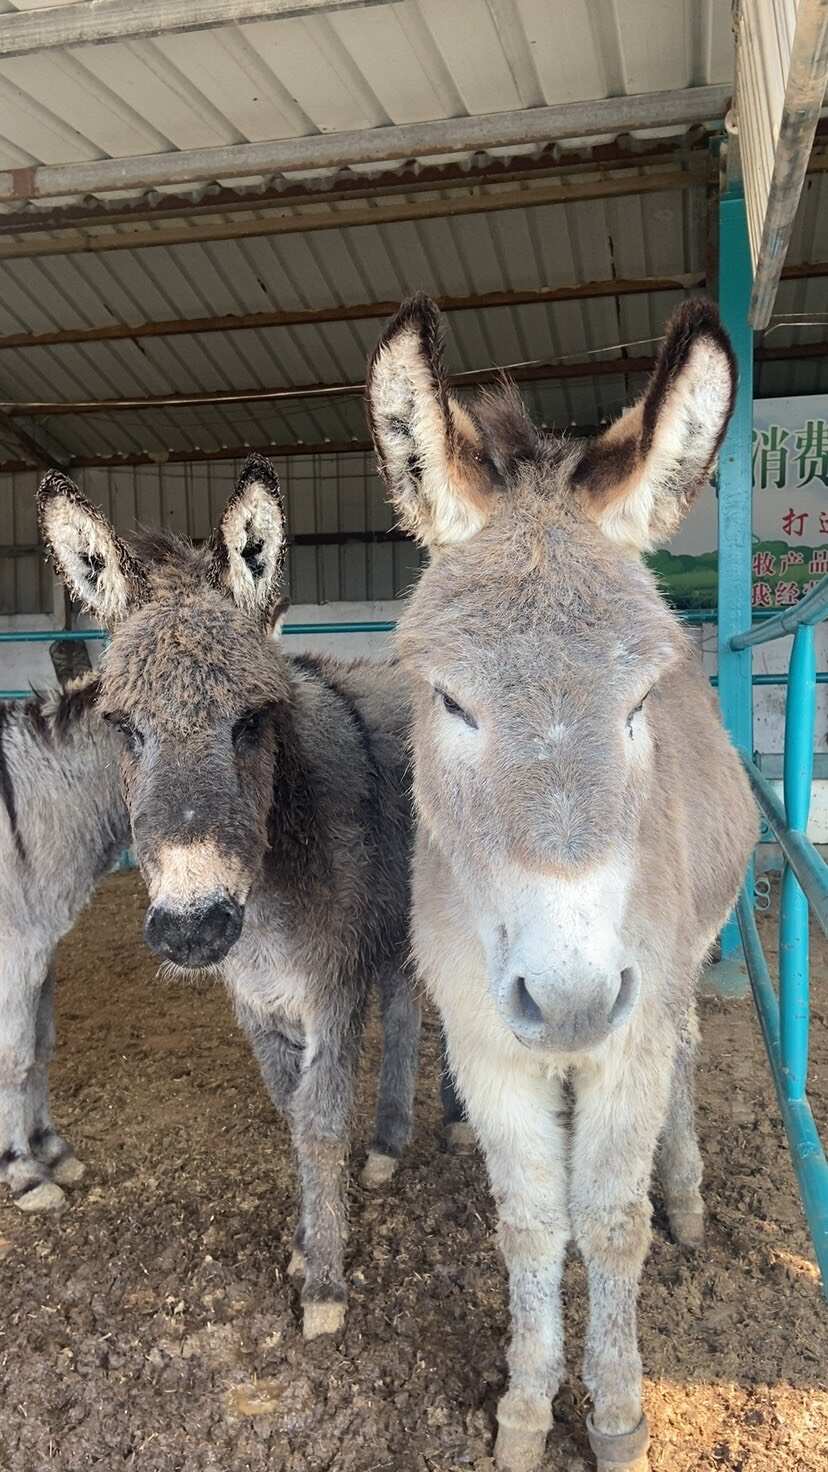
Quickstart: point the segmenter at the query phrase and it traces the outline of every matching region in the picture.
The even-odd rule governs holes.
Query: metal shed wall
[[[218,462],[87,470],[83,475],[83,490],[109,514],[118,530],[127,531],[139,524],[162,525],[198,540],[210,534],[231,491],[242,462]],[[285,498],[289,529],[292,535],[316,537],[339,533],[387,532],[393,519],[371,455],[361,454],[297,457],[275,462]],[[410,542],[351,540],[340,545],[290,546],[288,558],[288,589],[293,603],[372,602],[396,598],[407,590],[420,563],[417,549]],[[38,539],[33,504],[38,474],[25,472],[0,479],[0,615],[50,613],[53,605],[52,579],[41,553],[31,550]]]

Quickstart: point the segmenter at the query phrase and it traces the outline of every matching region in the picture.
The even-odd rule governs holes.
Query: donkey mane
[[[188,538],[168,528],[140,525],[126,537],[130,548],[137,558],[158,568],[169,568],[182,573],[195,571],[203,556],[203,549],[197,547]]]
[[[95,706],[99,692],[99,678],[96,673],[90,672],[75,679],[64,688],[44,691],[33,687],[31,696],[24,701],[0,701],[0,727],[7,728],[29,726],[32,735],[47,745],[54,736],[63,737]]]

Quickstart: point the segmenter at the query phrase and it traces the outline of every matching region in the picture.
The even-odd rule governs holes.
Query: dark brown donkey
[[[420,1013],[408,969],[410,809],[406,743],[408,711],[401,674],[394,663],[287,658],[274,638],[286,532],[277,481],[270,462],[252,455],[209,543],[199,550],[167,533],[139,535],[127,545],[65,475],[53,471],[44,478],[38,497],[43,536],[72,591],[113,630],[101,668],[100,711],[122,737],[121,770],[136,852],[151,897],[144,932],[151,949],[175,968],[220,970],[274,1102],[289,1117],[299,1164],[303,1207],[291,1270],[303,1272],[305,1337],[336,1331],[344,1320],[345,1165],[354,1077],[371,986],[379,990],[385,1032],[375,1140],[363,1177],[369,1185],[389,1178],[410,1131]]]

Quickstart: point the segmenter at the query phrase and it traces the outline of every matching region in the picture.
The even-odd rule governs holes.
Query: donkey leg
[[[600,1472],[646,1472],[648,1433],[642,1406],[642,1369],[637,1340],[637,1300],[640,1275],[650,1242],[651,1206],[648,1191],[656,1145],[667,1111],[671,1061],[662,1062],[651,1053],[645,1061],[629,1055],[607,1068],[595,1067],[576,1075],[575,1125],[572,1154],[571,1205],[574,1236],[587,1268],[590,1304],[584,1361],[584,1379],[593,1399],[593,1413],[586,1424]]]
[[[9,945],[5,963],[0,970],[0,1176],[10,1187],[15,1204],[23,1211],[32,1212],[58,1209],[66,1200],[59,1185],[51,1180],[48,1166],[33,1155],[30,1144],[32,1099],[30,1078],[35,1059],[36,1021],[43,974],[38,970],[37,981],[32,981],[30,962],[20,953],[13,965],[9,960]]]
[[[274,1026],[266,1024],[259,1015],[239,1004],[237,1008],[239,1021],[258,1063],[263,1082],[274,1105],[280,1113],[289,1114],[291,1100],[299,1078],[303,1051],[302,1046],[287,1037]],[[289,1276],[301,1276],[304,1272],[303,1227],[300,1219],[295,1233],[293,1249],[287,1270]]]
[[[75,1155],[73,1149],[54,1127],[50,1116],[49,1101],[49,1068],[54,1051],[56,1037],[54,1018],[55,973],[51,964],[40,992],[36,1015],[35,1058],[29,1076],[30,1147],[33,1154],[49,1168],[52,1180],[63,1186],[75,1184],[82,1179],[85,1167]]]
[[[508,1353],[509,1385],[499,1403],[495,1458],[499,1472],[532,1472],[542,1461],[547,1434],[552,1424],[552,1403],[564,1373],[564,1347],[560,1284],[569,1232],[566,1172],[566,1143],[559,1081],[502,1066],[499,1059],[492,1064],[459,1070],[458,1078],[485,1157],[498,1215],[499,1242],[508,1271],[511,1318],[511,1340]]]
[[[448,1060],[444,1034],[442,1040],[440,1089],[443,1118],[443,1128],[447,1147],[450,1152],[457,1154],[472,1154],[476,1145],[476,1138],[474,1130],[468,1119],[464,1105],[455,1087],[452,1071]]]
[[[339,1332],[344,1323],[347,1299],[344,1275],[344,1252],[347,1228],[345,1188],[349,1129],[359,1037],[355,1028],[343,1038],[331,1037],[309,1040],[304,1066],[291,1101],[290,1112],[300,1177],[302,1208],[301,1212],[305,1278],[302,1296],[304,1338]]]
[[[361,1175],[362,1184],[369,1187],[385,1184],[394,1174],[399,1158],[411,1136],[420,1028],[420,1006],[415,991],[413,979],[405,968],[380,979],[380,1003],[383,1033],[382,1061],[379,1081],[375,1137]]]
[[[668,1116],[659,1146],[657,1164],[671,1230],[676,1243],[696,1248],[702,1244],[704,1231],[704,1204],[700,1189],[703,1171],[695,1124],[695,1093],[694,1089],[695,1055],[698,1038],[696,1018],[694,1010],[680,1029],[671,1082]]]

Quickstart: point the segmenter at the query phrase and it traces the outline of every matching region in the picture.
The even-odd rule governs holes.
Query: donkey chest
[[[307,1029],[316,1020],[323,1004],[318,979],[309,972],[298,949],[290,943],[290,938],[275,932],[255,932],[249,935],[243,934],[223,966],[224,980],[237,1003],[266,1018],[282,1017]]]

